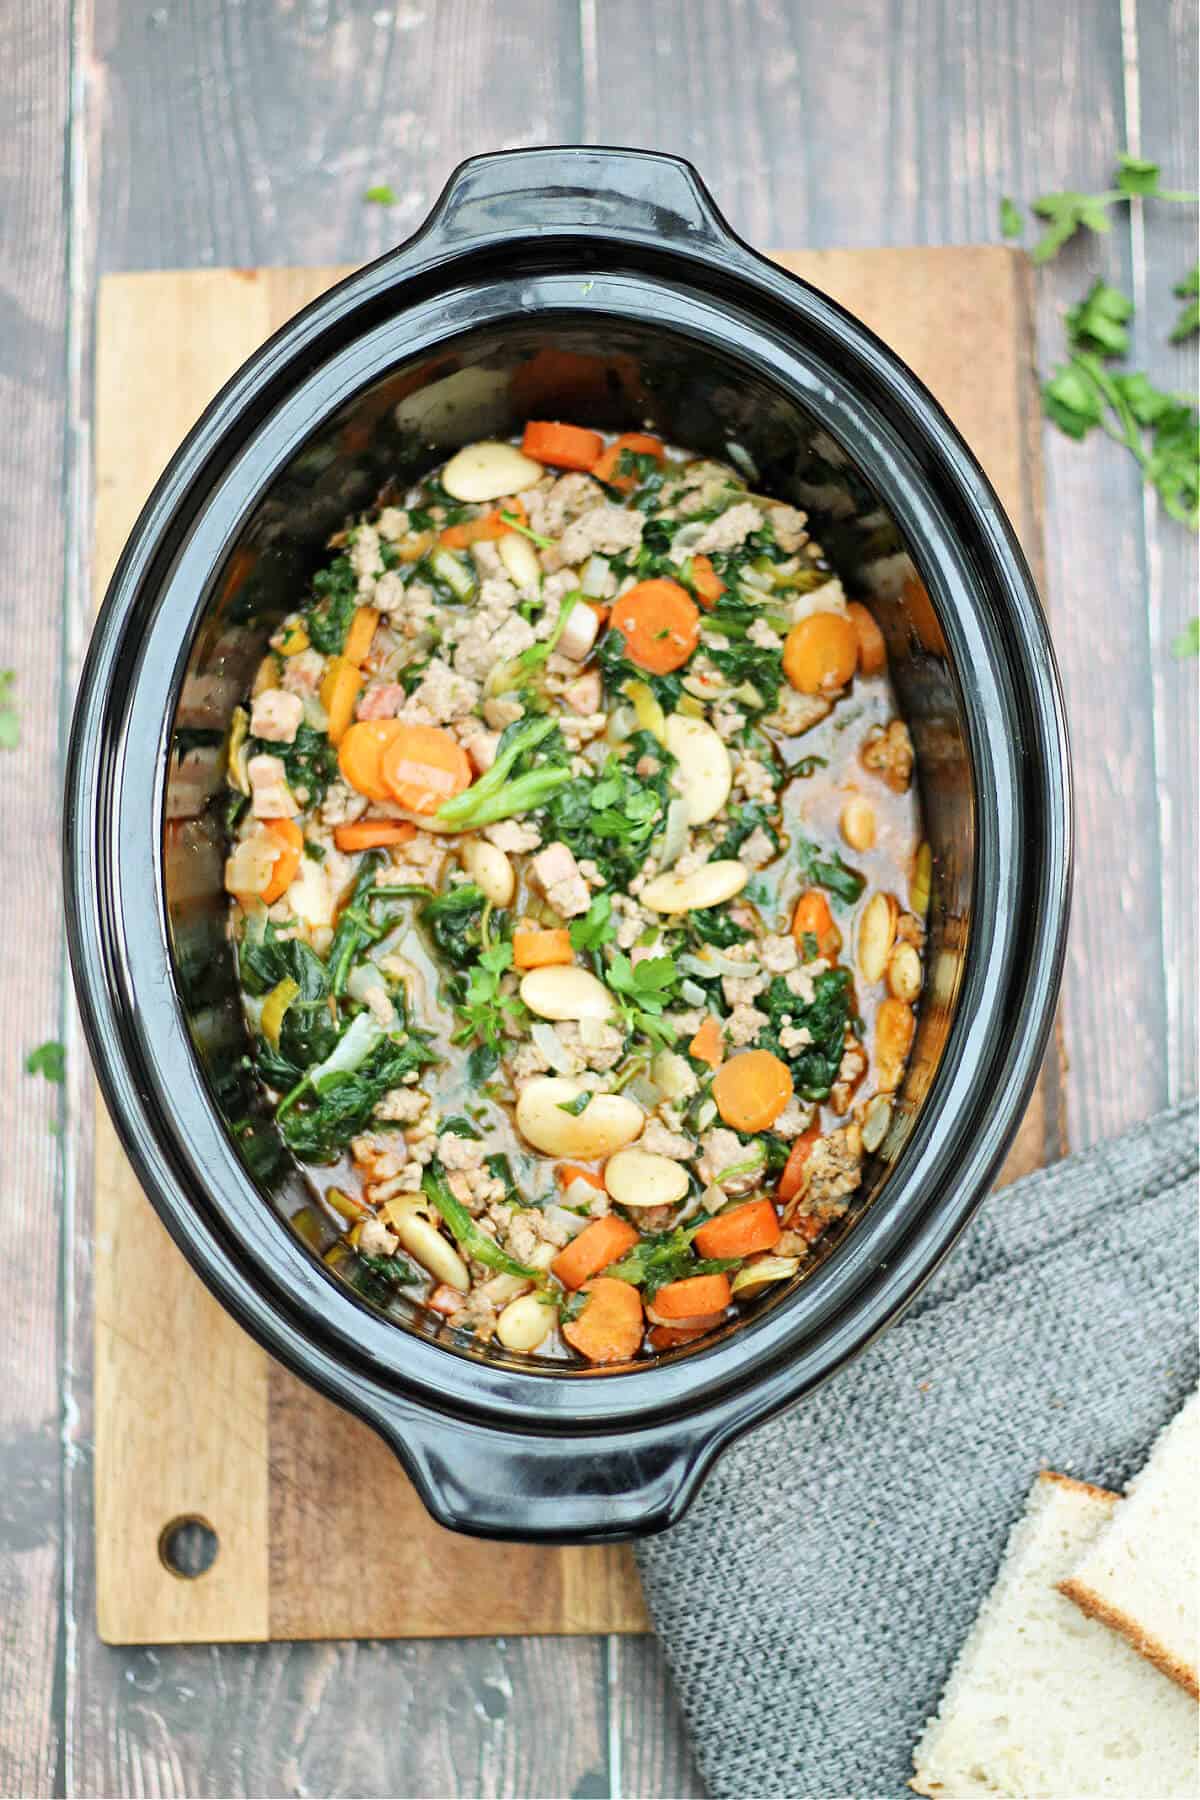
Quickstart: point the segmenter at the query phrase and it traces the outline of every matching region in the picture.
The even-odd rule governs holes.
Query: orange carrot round
[[[784,673],[793,688],[810,695],[830,695],[848,684],[854,674],[858,655],[858,641],[853,624],[843,614],[819,611],[803,619],[792,628],[785,641],[782,657]]]
[[[705,1062],[716,1069],[722,1061],[724,1054],[723,1036],[719,1022],[714,1015],[708,1014],[688,1045],[688,1053],[693,1059]]]
[[[813,888],[803,893],[797,902],[792,923],[792,935],[798,947],[803,949],[802,939],[809,935],[816,941],[818,953],[827,960],[836,961],[842,942],[840,931],[834,923],[826,897],[820,890]]]
[[[744,1257],[774,1247],[781,1234],[781,1228],[772,1203],[769,1199],[763,1198],[739,1206],[714,1218],[698,1230],[693,1241],[701,1256],[719,1259]]]
[[[767,1129],[785,1108],[793,1095],[793,1080],[787,1065],[768,1050],[749,1050],[735,1056],[719,1069],[713,1081],[712,1093],[724,1122],[740,1132],[753,1133]]]
[[[566,928],[536,929],[515,929],[512,940],[514,968],[525,970],[556,964],[570,964],[574,959],[569,932]]]
[[[531,421],[526,424],[521,448],[525,454],[536,461],[567,469],[590,471],[599,459],[604,449],[603,440],[599,433],[576,426],[553,421]]]
[[[670,1283],[661,1288],[653,1299],[652,1309],[656,1317],[665,1320],[685,1319],[692,1321],[703,1315],[722,1313],[731,1301],[731,1291],[728,1277],[723,1273],[687,1277]]]
[[[699,612],[683,585],[670,578],[654,578],[637,584],[613,603],[610,625],[624,636],[628,658],[637,666],[655,674],[666,674],[682,666],[695,650],[699,636]]]
[[[881,630],[867,607],[860,602],[849,602],[847,612],[856,633],[858,666],[863,674],[870,675],[882,672],[887,666],[886,644]]]
[[[710,610],[717,602],[725,591],[725,583],[717,574],[709,556],[701,554],[691,557],[691,584],[702,606]]]
[[[593,1363],[612,1364],[631,1361],[636,1355],[641,1343],[644,1328],[642,1301],[636,1288],[615,1278],[598,1276],[585,1284],[586,1303],[578,1318],[563,1325],[563,1337],[575,1349]]]
[[[293,819],[280,817],[263,821],[263,830],[280,845],[269,884],[259,898],[268,905],[282,897],[298,872],[303,846],[303,835],[300,827]]]
[[[339,771],[350,786],[378,803],[390,801],[391,795],[383,780],[381,768],[382,752],[402,726],[399,720],[391,718],[356,722],[348,727],[338,747]]]
[[[615,1214],[608,1214],[591,1222],[552,1260],[551,1269],[564,1286],[575,1289],[625,1254],[639,1240],[636,1228]]]
[[[402,725],[383,749],[380,761],[380,772],[391,799],[407,810],[422,815],[431,815],[447,800],[466,789],[472,781],[472,770],[466,752],[449,732],[439,727],[423,725]]]
[[[813,1148],[821,1134],[819,1119],[811,1125],[794,1141],[778,1183],[777,1196],[780,1202],[785,1204],[793,1199],[801,1190],[804,1184],[804,1171]]]
[[[366,818],[334,827],[333,834],[336,848],[343,853],[350,854],[374,848],[396,845],[410,840],[415,836],[417,828],[409,821]]]
[[[622,492],[631,492],[638,484],[638,477],[632,473],[621,473],[619,467],[623,452],[652,456],[661,463],[666,455],[661,439],[647,434],[627,433],[621,435],[603,452],[591,470],[594,478]]]

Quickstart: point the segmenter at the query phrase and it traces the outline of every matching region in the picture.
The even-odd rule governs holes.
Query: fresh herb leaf
[[[600,893],[593,898],[586,915],[573,919],[568,927],[572,948],[578,952],[596,951],[614,938],[616,933],[610,919],[612,902],[609,893]]]
[[[779,837],[773,821],[776,815],[758,802],[752,802],[737,808],[736,820],[723,835],[716,846],[716,853],[723,858],[736,858],[746,842],[757,830],[762,829],[777,853],[779,846]]]
[[[1114,177],[1118,190],[1125,196],[1153,197],[1159,193],[1160,165],[1148,160],[1134,157],[1122,152],[1118,158],[1118,169]]]
[[[404,1258],[394,1254],[385,1257],[368,1255],[359,1250],[357,1259],[371,1275],[391,1286],[406,1286],[418,1284],[424,1277]]]
[[[591,1101],[592,1095],[590,1091],[584,1090],[570,1100],[556,1103],[556,1108],[574,1117],[581,1116]]]
[[[20,739],[20,721],[13,692],[17,672],[11,669],[0,670],[0,749],[12,750],[18,747]]]
[[[1083,301],[1068,310],[1066,320],[1068,338],[1075,347],[1108,358],[1126,355],[1131,339],[1125,325],[1134,312],[1133,302],[1118,289],[1098,278]]]
[[[669,1001],[678,980],[674,959],[669,956],[643,958],[635,964],[619,950],[612,955],[607,978],[610,989],[633,1000],[641,1011],[659,1015]]]
[[[306,628],[311,646],[325,655],[341,654],[347,633],[358,603],[358,589],[357,578],[348,556],[339,553],[328,566],[314,575],[312,585],[314,599],[304,614]]]
[[[1170,202],[1195,203],[1196,195],[1160,188],[1160,170],[1158,164],[1123,153],[1119,156],[1112,189],[1092,195],[1070,192],[1043,195],[1033,202],[1032,209],[1048,226],[1031,254],[1037,264],[1049,260],[1081,228],[1101,234],[1111,232],[1111,208],[1134,198],[1151,198]]]
[[[800,837],[797,844],[798,861],[805,880],[811,885],[821,885],[847,905],[854,905],[860,897],[866,885],[865,877],[845,864],[839,852],[835,850],[825,856],[820,855],[820,847],[810,840]]]
[[[1192,619],[1184,629],[1174,639],[1171,646],[1172,655],[1179,660],[1200,654],[1200,617]]]
[[[1023,231],[1023,223],[1020,211],[1010,197],[1006,196],[1001,198],[999,210],[1000,226],[1004,238],[1019,238]]]
[[[649,732],[634,732],[622,757],[611,753],[595,778],[573,777],[553,796],[546,810],[549,833],[567,845],[578,861],[593,860],[610,887],[624,889],[645,863],[651,842],[660,829],[670,798],[670,775],[675,759]],[[637,763],[654,764],[650,773],[639,776],[635,771]]]
[[[397,196],[389,184],[378,184],[370,187],[364,192],[363,199],[367,203],[388,207],[397,204]]]
[[[1173,293],[1182,300],[1186,301],[1169,336],[1169,341],[1173,344],[1181,343],[1190,336],[1200,331],[1200,263],[1196,264],[1187,276],[1174,286]]]
[[[48,1040],[37,1047],[26,1056],[25,1069],[28,1074],[35,1075],[40,1074],[51,1084],[62,1085],[65,1079],[65,1048],[60,1041]]]

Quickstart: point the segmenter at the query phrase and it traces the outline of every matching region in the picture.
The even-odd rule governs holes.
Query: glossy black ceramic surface
[[[830,301],[759,257],[732,234],[689,165],[641,152],[566,148],[478,158],[459,169],[419,234],[306,309],[246,364],[191,432],[148,502],[115,573],[84,670],[70,745],[65,818],[69,940],[79,998],[104,1095],[133,1164],[167,1228],[220,1300],[273,1354],[383,1432],[442,1524],[487,1535],[591,1541],[658,1529],[678,1517],[729,1440],[823,1381],[897,1315],[935,1268],[980,1202],[1020,1119],[1054,1017],[1071,871],[1068,753],[1057,677],[1039,603],[1011,529],[979,468],[930,395],[879,341]],[[732,442],[754,461],[759,489],[802,504],[849,587],[870,600],[888,639],[892,672],[917,745],[922,803],[935,858],[927,989],[902,1102],[849,1229],[814,1274],[701,1346],[610,1376],[481,1348],[403,1301],[385,1315],[333,1275],[291,1222],[308,1197],[241,1067],[246,1045],[225,929],[220,804],[225,729],[268,635],[345,515],[479,435],[507,435],[532,414],[626,429],[648,421],[673,441],[725,457]]]

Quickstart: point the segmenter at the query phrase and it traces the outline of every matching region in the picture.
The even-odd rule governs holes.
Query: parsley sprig
[[[1113,177],[1113,188],[1092,195],[1072,191],[1044,194],[1033,201],[1031,211],[1044,222],[1043,233],[1031,252],[1034,263],[1049,261],[1080,229],[1106,235],[1112,231],[1112,209],[1135,198],[1194,204],[1200,196],[1161,187],[1161,168],[1157,163],[1122,153]],[[1007,196],[1000,203],[1001,230],[1007,238],[1021,235],[1020,211]]]

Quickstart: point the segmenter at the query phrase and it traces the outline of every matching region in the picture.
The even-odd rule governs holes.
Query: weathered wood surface
[[[91,1184],[81,1049],[73,1032],[62,1151],[47,1131],[57,1098],[19,1073],[25,1049],[55,1032],[63,1005],[53,772],[88,608],[86,333],[95,268],[362,260],[413,225],[460,156],[499,145],[573,140],[640,142],[693,155],[736,225],[759,243],[868,244],[996,239],[998,195],[1106,186],[1114,149],[1127,142],[1163,159],[1177,185],[1195,187],[1197,14],[1190,0],[1123,7],[1118,0],[1009,3],[855,0],[831,11],[788,0],[517,0],[501,10],[462,0],[264,0],[255,6],[175,0],[12,0],[0,10],[0,110],[9,126],[0,156],[0,545],[0,666],[19,668],[26,732],[4,793],[12,853],[3,891],[6,1151],[0,1301],[5,1380],[0,1405],[0,1789],[5,1793],[677,1794],[699,1791],[653,1643],[340,1646],[112,1652],[95,1640],[90,1497],[90,1248],[81,1215]],[[1083,1146],[1195,1086],[1195,669],[1170,662],[1166,644],[1195,604],[1195,545],[1146,507],[1118,450],[1047,434],[1049,587],[1075,738],[1080,843],[1073,945],[1066,990],[1072,1142]],[[1066,257],[1037,277],[1043,354],[1050,361],[1060,312],[1099,270],[1147,292],[1138,341],[1150,367],[1183,387],[1192,364],[1162,344],[1174,310],[1166,289],[1195,254],[1191,222],[1157,211]],[[392,213],[360,205],[363,186],[389,180],[402,200]]]

